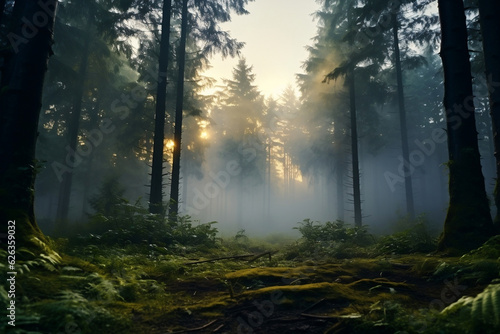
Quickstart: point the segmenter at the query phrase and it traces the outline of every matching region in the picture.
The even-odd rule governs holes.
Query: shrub
[[[424,223],[418,223],[413,226],[401,232],[400,232],[380,238],[376,246],[376,252],[381,255],[392,254],[428,253],[435,250],[437,246],[436,238],[433,238],[428,232]]]
[[[367,256],[368,253],[366,248],[374,243],[372,235],[368,233],[366,226],[360,227],[351,227],[342,221],[338,220],[334,222],[327,222],[323,224],[306,218],[303,222],[299,223],[300,226],[293,228],[298,230],[303,235],[299,241],[297,247],[291,247],[288,258],[291,256],[329,256],[347,258],[361,256]]]
[[[91,243],[102,245],[117,246],[123,246],[136,244],[147,245],[156,245],[164,247],[176,247],[180,245],[192,248],[199,248],[203,249],[217,247],[217,229],[213,226],[216,222],[194,225],[189,216],[179,216],[167,219],[161,215],[150,214],[148,210],[142,206],[139,199],[133,204],[121,196],[123,193],[115,178],[105,182],[98,195],[91,200],[91,206],[96,212],[89,216],[89,222],[82,226],[80,235],[76,238],[75,242],[84,245]]]

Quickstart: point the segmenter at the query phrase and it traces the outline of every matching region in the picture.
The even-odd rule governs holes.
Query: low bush
[[[311,257],[330,257],[347,258],[363,256],[368,256],[368,247],[374,244],[375,240],[371,234],[369,234],[366,226],[359,227],[352,227],[340,220],[333,222],[322,223],[306,219],[298,225],[300,226],[293,228],[298,230],[302,235],[300,240],[288,250],[287,258],[292,259],[292,258]]]
[[[89,216],[89,221],[80,227],[78,235],[74,241],[79,245],[97,244],[106,246],[149,245],[153,244],[158,246],[175,248],[182,245],[188,250],[192,249],[200,250],[217,247],[217,229],[213,226],[216,222],[201,224],[194,224],[189,216],[165,217],[161,215],[151,214],[138,200],[134,203],[130,203],[127,199],[121,197],[123,193],[113,178],[104,184],[99,194],[92,198],[90,203],[95,212]]]
[[[384,236],[379,239],[375,248],[378,255],[398,254],[425,253],[435,251],[437,247],[437,239],[431,236],[428,231],[426,226],[422,221],[402,231],[390,235]]]

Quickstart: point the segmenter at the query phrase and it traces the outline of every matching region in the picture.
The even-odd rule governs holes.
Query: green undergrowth
[[[137,211],[127,223],[140,225],[134,227],[115,221],[99,232],[95,229],[53,241],[53,247],[61,256],[58,260],[43,256],[16,263],[16,328],[1,323],[0,333],[159,333],[180,332],[214,324],[196,332],[210,333],[220,326],[219,333],[251,332],[300,332],[298,328],[306,328],[309,333],[337,332],[360,333],[461,333],[461,329],[468,328],[470,333],[497,332],[498,322],[500,257],[498,253],[498,237],[494,237],[481,247],[461,257],[442,257],[430,254],[426,245],[434,245],[434,238],[427,233],[424,226],[415,225],[394,235],[382,237],[370,235],[367,229],[357,229],[341,222],[320,223],[306,220],[297,227],[303,237],[288,244],[250,238],[241,230],[234,236],[219,237],[212,223],[205,225],[191,222],[188,217],[169,221]],[[4,313],[10,301],[8,285],[0,286],[0,306]],[[146,217],[164,226],[157,231],[146,230]],[[6,282],[7,264],[0,264],[2,282]],[[138,234],[137,238],[127,239],[131,230]],[[2,249],[0,256],[7,257]]]

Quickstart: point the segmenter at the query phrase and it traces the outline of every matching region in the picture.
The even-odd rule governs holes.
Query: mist
[[[232,75],[213,86],[215,80],[203,74],[210,65],[210,56],[201,51],[197,33],[188,39],[185,83],[179,214],[190,216],[196,223],[217,222],[216,227],[222,235],[233,235],[243,230],[250,235],[279,234],[297,236],[295,227],[305,219],[322,222],[339,220],[355,224],[353,164],[349,95],[344,69],[350,48],[327,28],[332,12],[317,13],[317,35],[307,47],[308,57],[303,60],[302,73],[295,73],[296,81],[277,96],[267,95],[255,84],[257,76],[242,50]],[[154,137],[154,115],[158,46],[156,34],[143,31],[130,38],[130,54],[122,44],[118,47],[96,30],[87,38],[102,48],[91,49],[88,54],[89,66],[84,77],[71,78],[59,65],[76,67],[80,60],[74,49],[55,44],[55,55],[49,64],[37,151],[42,166],[36,182],[36,212],[40,226],[47,232],[54,231],[62,201],[68,197],[63,191],[64,178],[71,173],[73,179],[69,194],[68,218],[71,225],[85,224],[95,212],[90,200],[106,191],[102,186],[112,177],[121,185],[119,193],[125,201],[148,207],[150,194]],[[357,139],[362,224],[375,234],[388,234],[405,226],[410,219],[405,196],[405,178],[411,179],[415,216],[437,234],[441,228],[448,204],[448,185],[446,123],[442,108],[441,66],[436,47],[431,43],[401,42],[409,64],[403,70],[409,151],[409,162],[403,158],[395,70],[390,61],[393,54],[391,48],[360,63],[356,69]],[[171,78],[167,87],[163,176],[163,203],[167,204],[170,193],[170,173],[173,162],[177,64],[172,50],[167,76]],[[494,166],[491,122],[487,116],[487,86],[477,78],[475,83],[479,133],[483,167],[488,195],[493,193]],[[80,79],[84,81],[77,148],[69,149],[65,140],[72,123],[74,91]],[[145,29],[149,24],[159,24],[161,12],[159,7],[152,11],[148,21],[127,21],[128,27]],[[75,26],[82,25],[68,12],[62,12],[61,19],[67,27],[56,30],[56,36],[63,36]],[[171,34],[175,48],[181,31],[177,15]],[[81,45],[81,38],[74,38],[69,45]],[[238,46],[234,41],[226,39],[225,44]],[[373,38],[386,38],[384,33]]]

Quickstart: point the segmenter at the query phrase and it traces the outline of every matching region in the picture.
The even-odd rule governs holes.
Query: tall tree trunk
[[[35,152],[39,118],[42,100],[42,90],[48,59],[52,52],[51,48],[55,15],[57,4],[57,0],[28,1],[24,7],[22,17],[26,18],[28,22],[24,22],[12,33],[23,40],[17,44],[18,49],[10,59],[7,65],[10,73],[7,84],[0,95],[0,158],[1,162],[0,167],[0,221],[5,225],[9,224],[8,231],[15,231],[15,244],[18,248],[25,247],[44,252],[49,250],[44,244],[44,237],[36,222],[34,212],[34,185],[36,170]],[[29,36],[23,34],[30,25],[37,28],[36,33]],[[45,20],[39,21],[42,14]]]
[[[93,18],[93,13],[89,6],[89,9],[85,31],[86,32],[82,53],[78,70],[78,74],[72,107],[72,111],[68,118],[68,135],[68,140],[69,152],[76,152],[78,143],[78,135],[80,127],[80,123],[82,104],[89,58],[91,37],[90,30],[92,26]],[[71,172],[64,173],[62,177],[60,188],[56,220],[57,230],[59,232],[64,232],[67,228],[69,208],[71,193],[74,167]]]
[[[91,182],[85,182],[83,186],[82,199],[82,207],[80,219],[81,221],[85,221],[86,217],[88,213],[87,209],[88,207],[88,200],[89,194],[91,187]],[[99,122],[100,100],[100,96],[99,96],[91,114],[90,115],[90,119],[88,124],[88,128],[93,129],[97,127]],[[87,158],[87,169],[85,173],[85,180],[92,180],[93,171],[93,163],[96,152],[97,147],[94,147]]]
[[[361,197],[360,188],[359,157],[358,148],[357,120],[355,94],[356,96],[355,89],[354,65],[350,65],[351,67],[346,79],[348,81],[350,100],[350,115],[351,137],[352,172],[353,180],[353,190],[354,212],[355,227],[362,227]]]
[[[266,203],[266,218],[267,218],[270,224],[271,220],[271,197],[272,177],[271,173],[272,165],[272,140],[270,137],[267,152],[268,157],[267,168],[267,191],[266,198],[267,196]]]
[[[340,158],[337,162],[336,175],[336,181],[337,209],[337,219],[341,220],[342,221],[345,219],[344,214],[345,210],[344,203],[344,160]]]
[[[497,213],[494,222],[498,233],[500,229],[500,132],[500,62],[500,1],[479,0],[479,8],[481,28],[483,40],[483,46],[487,80],[488,84],[489,94],[490,112],[492,120],[493,138],[495,151],[494,155],[496,160],[496,170],[497,176],[495,185],[494,196],[495,204],[497,209]]]
[[[490,237],[493,229],[480,161],[473,101],[472,80],[467,40],[466,18],[464,12],[464,5],[462,0],[438,0],[442,37],[440,57],[442,58],[444,73],[444,106],[446,111],[449,159],[449,187],[450,201],[443,232],[440,237],[438,247],[439,251],[458,252],[463,252],[477,247]]]
[[[398,101],[400,121],[402,150],[402,154],[404,161],[409,161],[409,151],[407,127],[406,114],[404,95],[404,89],[402,75],[401,60],[399,44],[398,29],[398,18],[396,13],[392,13],[394,53],[396,71],[398,95]],[[411,174],[405,175],[405,189],[407,213],[411,221],[414,221],[415,216],[412,181]]]
[[[181,144],[184,94],[184,78],[185,60],[186,46],[187,32],[188,0],[183,0],[182,7],[181,35],[177,61],[178,65],[178,77],[177,94],[175,116],[174,143],[173,159],[171,185],[169,208],[169,215],[175,217],[178,213],[179,192],[180,172]]]
[[[151,182],[151,188],[149,204],[149,209],[150,213],[159,214],[164,214],[163,203],[163,170],[164,134],[166,110],[166,98],[167,78],[168,62],[170,46],[170,32],[171,10],[171,0],[164,0],[162,18],[162,27],[160,47],[157,93],[155,119],[153,154]]]

